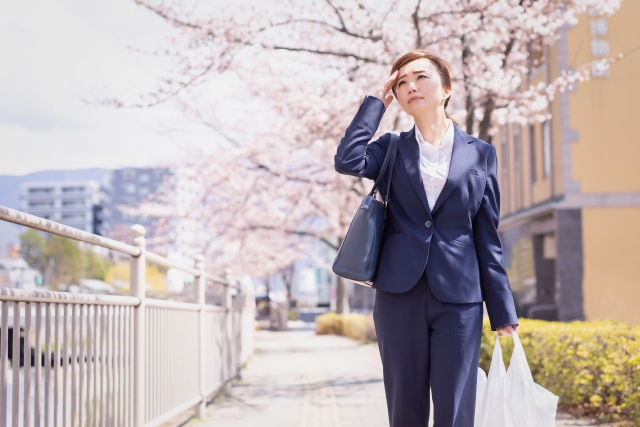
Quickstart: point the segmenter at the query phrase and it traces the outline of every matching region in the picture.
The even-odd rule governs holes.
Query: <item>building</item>
[[[109,185],[111,170],[96,168],[89,169],[73,170],[52,170],[35,172],[20,176],[10,175],[0,175],[0,205],[13,209],[19,210],[23,210],[23,204],[21,199],[22,195],[21,190],[24,182],[81,181],[95,181],[105,186]],[[11,257],[15,247],[19,241],[19,235],[24,231],[21,226],[0,220],[0,257],[4,256]]]
[[[630,54],[607,69],[595,68],[592,78],[557,96],[549,106],[550,120],[525,126],[513,124],[502,126],[492,140],[498,154],[498,172],[501,190],[501,215],[500,230],[505,252],[505,261],[520,316],[565,320],[607,318],[640,323],[640,250],[637,243],[640,239],[640,169],[637,165],[640,149],[636,137],[640,132],[636,103],[640,96],[640,52]],[[640,2],[622,2],[621,9],[611,17],[581,15],[577,25],[562,31],[560,39],[552,46],[544,47],[540,57],[542,65],[529,76],[523,87],[554,80],[562,70],[571,69],[601,58],[637,50],[640,28],[634,19],[640,15]]]
[[[24,212],[90,232],[98,234],[104,234],[108,232],[109,217],[111,212],[108,190],[97,182],[92,180],[84,181],[69,180],[71,181],[27,181],[22,183],[20,189],[21,208]]]
[[[113,208],[113,213],[111,217],[111,222],[112,236],[119,240],[127,241],[130,239],[129,230],[132,225],[137,224],[148,226],[152,222],[150,218],[132,215],[117,208],[123,206],[136,207],[159,188],[170,174],[169,168],[125,168],[123,169],[114,170],[111,176],[111,197]]]

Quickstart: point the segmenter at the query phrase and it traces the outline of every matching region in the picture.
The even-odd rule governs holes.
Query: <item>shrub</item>
[[[356,339],[364,342],[375,341],[376,338],[373,319],[371,315],[363,315],[355,313],[351,313],[344,315],[331,312],[316,317],[316,334],[322,334],[341,335]]]
[[[619,321],[551,322],[538,320],[520,319],[519,334],[535,381],[560,397],[560,404],[572,408],[578,415],[585,414],[597,416],[604,420],[637,420],[640,416],[640,328]],[[484,321],[480,366],[487,372],[497,334],[491,330],[489,323]],[[509,361],[514,343],[507,337],[501,340],[505,364]]]
[[[604,421],[633,420],[640,427],[640,326],[634,326],[618,321],[554,322],[526,319],[519,319],[519,334],[535,381],[560,397],[560,405],[576,413],[597,416]],[[353,313],[346,315],[327,313],[316,318],[316,334],[342,335],[365,341],[376,340],[372,317]],[[488,371],[497,333],[491,330],[488,320],[485,318],[481,348],[480,367]],[[505,336],[501,341],[505,363],[508,367],[513,347],[513,341]]]

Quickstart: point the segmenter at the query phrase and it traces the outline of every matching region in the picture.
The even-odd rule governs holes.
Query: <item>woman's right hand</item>
[[[393,74],[391,74],[387,80],[382,84],[378,86],[372,95],[383,101],[386,109],[394,99],[393,94],[391,91],[392,88],[395,83],[398,73],[397,69]]]

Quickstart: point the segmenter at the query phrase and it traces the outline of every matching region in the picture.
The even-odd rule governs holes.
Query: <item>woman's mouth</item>
[[[417,96],[413,96],[415,97],[411,97],[408,101],[408,103],[412,103],[411,102],[419,99],[423,99],[424,98]]]

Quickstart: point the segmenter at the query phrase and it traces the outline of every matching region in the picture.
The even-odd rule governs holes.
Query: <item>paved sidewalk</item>
[[[317,336],[311,327],[298,322],[292,330],[284,332],[261,331],[256,333],[256,352],[243,372],[243,379],[233,383],[230,395],[218,397],[207,409],[207,421],[193,420],[183,425],[189,426],[244,427],[389,427],[382,378],[382,369],[376,344],[361,344],[348,338],[333,336]],[[572,419],[568,414],[559,414],[557,427],[589,426],[596,425],[587,421]]]
[[[192,421],[194,426],[239,427],[251,426],[278,427],[383,427],[388,426],[386,408],[379,356],[375,345],[363,345],[348,338],[332,336],[316,336],[313,330],[308,327],[283,332],[261,331],[256,334],[256,351],[243,374],[244,379],[233,384],[230,396],[222,397],[208,407],[206,424]]]

